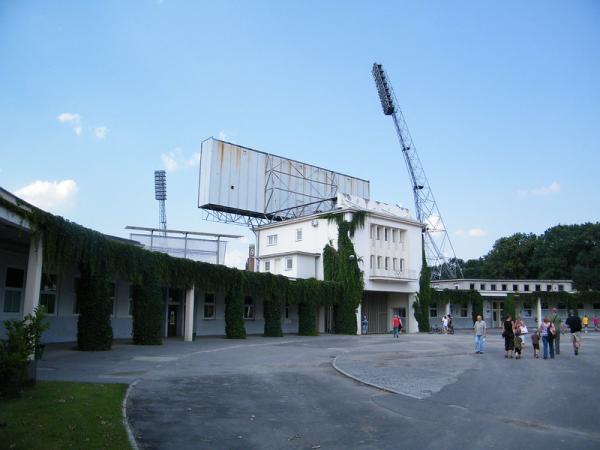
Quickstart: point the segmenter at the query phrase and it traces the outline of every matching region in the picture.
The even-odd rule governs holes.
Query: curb
[[[137,443],[132,429],[127,418],[127,402],[129,398],[130,393],[133,388],[141,379],[136,380],[128,386],[125,396],[122,402],[122,408],[123,424],[125,428],[132,450],[139,450],[139,447]]]
[[[378,384],[366,381],[357,377],[338,367],[336,363],[338,356],[332,359],[332,367],[341,374],[362,384],[387,392],[408,397],[413,399],[422,400],[422,398],[414,395],[394,390],[394,389],[379,385]]]

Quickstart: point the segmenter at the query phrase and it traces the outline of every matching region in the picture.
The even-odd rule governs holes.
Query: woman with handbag
[[[504,323],[504,330],[502,336],[505,342],[505,358],[513,358],[514,342],[514,325],[511,314],[506,316]]]
[[[540,334],[542,338],[543,350],[543,359],[548,359],[548,348],[550,351],[550,358],[554,360],[554,337],[556,333],[556,330],[553,324],[548,317],[545,317],[542,323],[539,328]]]

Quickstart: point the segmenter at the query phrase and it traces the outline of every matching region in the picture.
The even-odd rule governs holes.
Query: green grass
[[[27,388],[22,398],[8,401],[0,401],[0,448],[5,449],[25,449],[29,450],[42,449],[46,450],[53,449],[131,449],[122,420],[121,405],[128,385],[120,384],[102,384],[59,382],[39,382],[33,387]]]

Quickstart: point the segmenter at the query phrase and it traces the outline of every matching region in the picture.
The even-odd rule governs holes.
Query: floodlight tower
[[[382,106],[385,115],[391,115],[393,120],[411,182],[414,198],[417,220],[427,226],[423,231],[423,240],[427,263],[432,268],[432,279],[438,279],[443,277],[456,278],[462,278],[462,270],[456,262],[455,253],[441,215],[418,155],[406,123],[394,93],[381,64],[374,63],[372,71]],[[453,264],[449,261],[453,258]]]
[[[167,196],[166,185],[166,172],[163,170],[158,170],[154,172],[155,186],[155,199],[159,201],[159,226],[163,231],[163,235],[166,235],[167,224],[166,221],[166,211],[165,204]]]

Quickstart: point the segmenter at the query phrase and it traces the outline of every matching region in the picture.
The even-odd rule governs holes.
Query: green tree
[[[422,242],[422,266],[419,283],[419,292],[415,301],[413,304],[415,318],[418,323],[420,332],[428,332],[430,328],[429,319],[429,308],[432,296],[432,290],[430,285],[431,277],[431,271],[427,264],[423,240]]]

